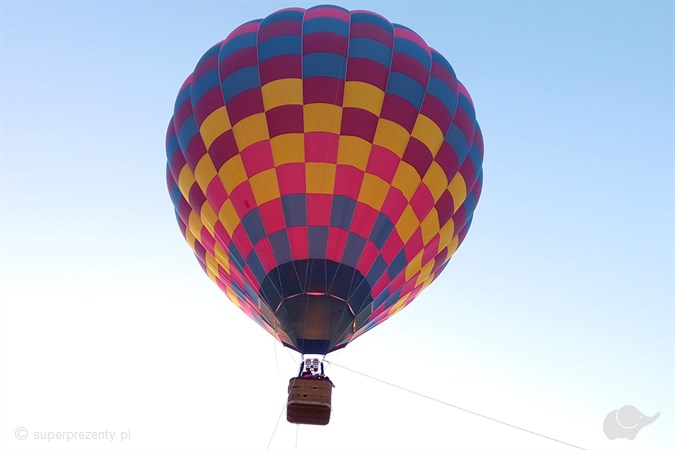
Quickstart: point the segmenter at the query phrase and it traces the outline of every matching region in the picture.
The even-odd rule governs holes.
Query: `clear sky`
[[[411,28],[447,57],[473,97],[485,141],[484,188],[469,235],[443,274],[409,308],[328,358],[339,364],[417,391],[432,397],[587,449],[671,449],[675,447],[674,353],[674,2],[339,2],[348,9],[370,9]],[[235,308],[202,272],[180,234],[165,186],[164,134],[178,89],[203,52],[241,23],[289,6],[314,6],[305,2],[9,2],[1,1],[1,135],[0,446],[4,449],[193,449],[266,448],[284,403],[287,379],[295,373],[298,356],[284,348]],[[426,400],[332,365],[327,372],[335,382],[333,417],[328,427],[299,427],[280,421],[269,448],[343,448],[562,449],[571,447]],[[608,441],[601,427],[607,413],[628,403],[660,418],[632,440]],[[115,431],[112,440],[46,441],[40,432]],[[24,441],[15,436],[20,426],[29,434]]]

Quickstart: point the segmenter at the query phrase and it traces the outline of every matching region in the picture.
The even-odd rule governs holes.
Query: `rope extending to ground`
[[[331,361],[325,360],[331,365],[351,372],[370,379],[409,393],[438,403],[458,410],[496,423],[552,441],[556,442],[563,445],[581,450],[587,450],[586,448],[569,443],[516,425],[461,407],[430,396],[376,377],[344,366]]]

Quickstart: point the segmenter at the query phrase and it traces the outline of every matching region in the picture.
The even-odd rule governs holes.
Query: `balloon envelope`
[[[303,353],[327,353],[341,347],[405,307],[438,276],[465,237],[481,191],[483,144],[470,96],[444,57],[427,45],[419,35],[372,12],[347,10],[333,6],[321,6],[305,10],[292,7],[242,25],[205,53],[180,90],[167,134],[167,182],[181,230],[205,272],[239,308],[289,347]]]

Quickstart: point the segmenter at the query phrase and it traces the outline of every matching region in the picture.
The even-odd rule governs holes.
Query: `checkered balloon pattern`
[[[168,187],[180,229],[205,272],[239,308],[287,346],[303,353],[327,353],[343,346],[407,306],[440,274],[467,234],[481,191],[483,143],[471,98],[444,57],[429,47],[417,33],[369,11],[350,11],[334,6],[320,6],[308,9],[288,8],[239,26],[225,40],[208,49],[180,89],[166,137]]]

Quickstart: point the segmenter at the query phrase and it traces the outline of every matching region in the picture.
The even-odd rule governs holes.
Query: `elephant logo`
[[[660,416],[659,412],[650,417],[643,414],[635,407],[631,405],[626,405],[607,414],[603,424],[604,433],[609,439],[613,440],[619,438],[626,438],[632,441],[641,429],[654,422]]]

